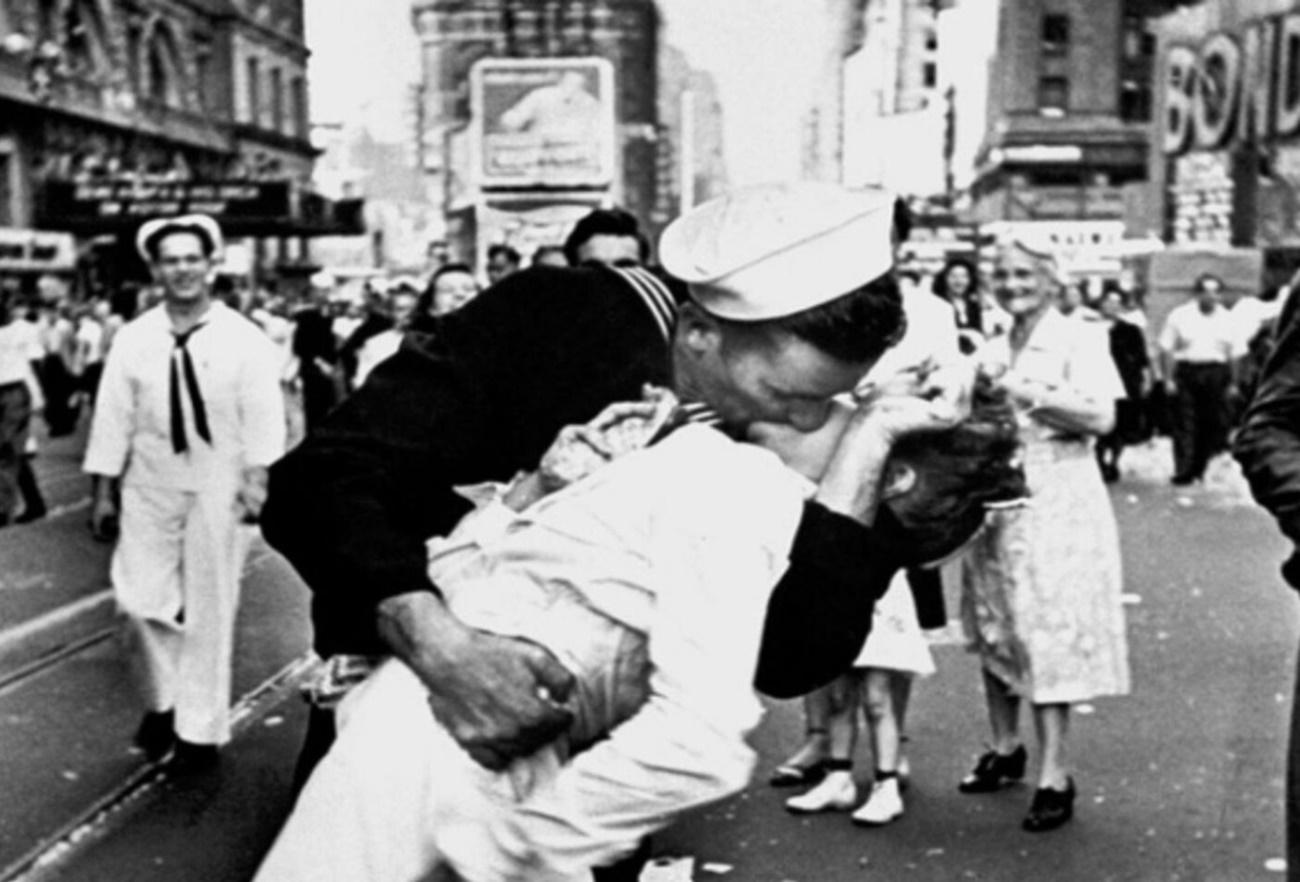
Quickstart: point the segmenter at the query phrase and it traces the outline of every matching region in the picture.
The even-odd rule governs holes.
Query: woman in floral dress
[[[1070,705],[1100,696],[1127,694],[1129,682],[1117,527],[1111,505],[1093,458],[1093,438],[1113,428],[1115,400],[1125,394],[1099,325],[1064,316],[1053,307],[1054,294],[1059,285],[1052,257],[1016,244],[1001,249],[993,276],[996,297],[1014,321],[1009,332],[992,340],[980,351],[986,368],[1007,391],[1017,412],[1030,495],[1029,505],[989,512],[984,531],[962,561],[962,618],[971,647],[981,658],[993,744],[958,788],[965,793],[990,793],[1024,777],[1027,755],[1017,732],[1020,700],[1031,704],[1041,755],[1037,789],[1023,827],[1033,833],[1055,829],[1072,818],[1075,789],[1066,754]]]

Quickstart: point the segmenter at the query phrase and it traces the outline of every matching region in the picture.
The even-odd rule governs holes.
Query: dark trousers
[[[310,708],[305,738],[296,765],[293,782],[295,798],[301,790],[312,771],[328,751],[336,737],[335,712],[314,707]],[[636,882],[643,866],[650,857],[650,838],[644,838],[633,854],[611,866],[593,868],[593,882]]]
[[[21,496],[21,474],[25,461],[25,449],[31,413],[31,397],[27,387],[22,381],[0,385],[0,525],[8,524],[16,512]]]
[[[1176,389],[1173,441],[1175,477],[1192,479],[1201,478],[1211,457],[1227,447],[1228,427],[1227,388],[1231,378],[1228,364],[1178,362],[1174,374]]]

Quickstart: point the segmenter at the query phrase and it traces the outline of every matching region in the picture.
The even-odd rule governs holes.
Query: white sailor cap
[[[220,259],[224,249],[224,239],[218,223],[211,216],[195,214],[153,219],[142,224],[137,233],[135,243],[138,254],[147,263],[152,263],[154,259],[153,252],[157,242],[165,235],[176,232],[186,232],[194,234],[205,240],[209,246],[209,254],[215,260]]]
[[[894,195],[880,188],[852,190],[836,184],[803,182],[755,186],[703,203],[670,224],[661,237],[659,252],[665,270],[689,284],[694,298],[707,312],[734,321],[756,321],[783,317],[832,301],[888,272],[893,264],[893,229]]]

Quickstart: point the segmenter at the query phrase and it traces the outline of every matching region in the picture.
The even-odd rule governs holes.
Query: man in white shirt
[[[22,493],[23,473],[32,414],[43,408],[43,396],[33,366],[32,354],[35,332],[33,326],[18,318],[16,307],[11,301],[11,294],[0,292],[0,527],[13,522]]]
[[[91,526],[101,536],[120,524],[109,576],[137,651],[146,708],[135,742],[152,758],[161,758],[175,747],[174,761],[181,767],[201,768],[215,763],[220,745],[228,740],[231,661],[242,556],[246,548],[236,533],[240,521],[255,521],[264,502],[267,467],[284,452],[285,418],[274,348],[259,328],[211,296],[211,285],[222,250],[221,232],[211,217],[192,215],[146,222],[137,236],[137,247],[163,291],[162,302],[120,329],[106,361],[83,468],[96,479]]]
[[[576,677],[567,736],[495,773],[477,764],[429,714],[426,691],[406,666],[391,662],[343,701],[338,740],[306,786],[258,881],[463,879],[478,882],[586,879],[592,866],[607,865],[679,813],[738,791],[747,781],[755,758],[744,740],[762,713],[752,685],[772,589],[787,567],[807,499],[884,530],[878,501],[920,480],[905,468],[886,475],[886,459],[900,436],[950,428],[961,411],[949,400],[900,397],[863,406],[832,423],[832,396],[849,391],[901,330],[901,308],[890,268],[891,199],[807,186],[760,188],[704,204],[668,228],[661,249],[666,266],[691,282],[692,302],[683,305],[672,347],[677,395],[712,407],[681,407],[674,415],[699,423],[649,435],[644,445],[539,500],[503,498],[472,515],[446,540],[432,542],[432,569],[453,612],[472,627],[534,641],[554,653]],[[765,451],[735,442],[713,424],[737,433],[759,421],[787,423],[807,432],[830,425],[837,441],[815,487]],[[864,593],[882,594],[905,546],[923,558],[948,549],[909,537],[909,516],[893,511],[899,529],[880,545],[892,550],[875,583],[864,573]],[[983,520],[978,491],[951,495],[959,508],[929,522],[946,543]],[[609,440],[583,434],[596,459],[612,457]]]
[[[1158,341],[1166,391],[1175,404],[1173,427],[1174,466],[1173,485],[1184,486],[1202,479],[1210,457],[1226,448],[1228,429],[1228,401],[1236,395],[1234,371],[1236,363],[1246,354],[1239,325],[1221,303],[1223,281],[1209,273],[1199,276],[1194,285],[1193,299],[1175,308],[1169,313]]]

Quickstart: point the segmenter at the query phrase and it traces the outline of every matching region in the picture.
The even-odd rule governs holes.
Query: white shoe
[[[849,811],[856,804],[858,797],[857,790],[851,772],[842,770],[830,771],[824,780],[803,794],[786,800],[785,806],[788,811],[798,814],[809,814],[827,811]]]
[[[898,778],[894,777],[873,783],[870,795],[864,804],[850,816],[854,823],[869,826],[879,826],[887,824],[902,816],[904,809]]]

